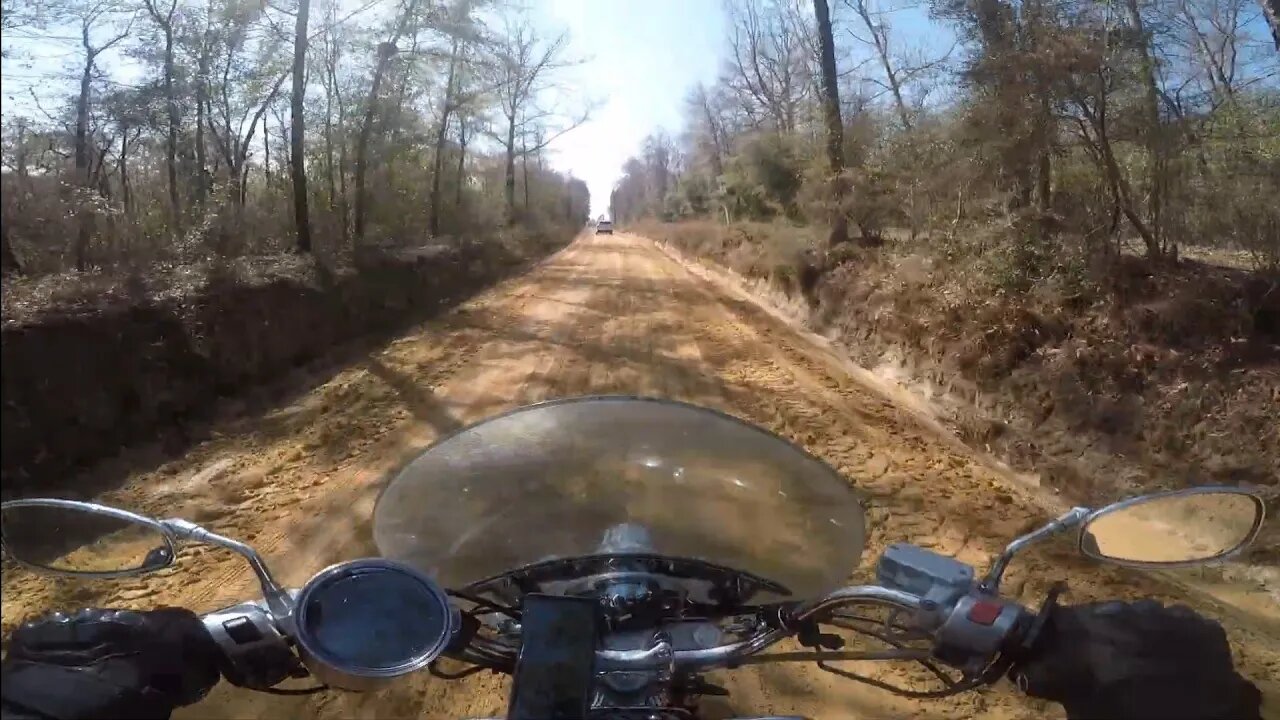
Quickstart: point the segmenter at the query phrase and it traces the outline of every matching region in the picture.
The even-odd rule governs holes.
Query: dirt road
[[[439,435],[507,408],[553,397],[604,392],[672,397],[725,410],[792,438],[836,467],[870,499],[868,547],[861,567],[848,569],[852,577],[865,576],[885,544],[904,539],[978,563],[1042,516],[1033,493],[844,371],[841,360],[731,289],[692,272],[645,239],[620,235],[584,238],[522,277],[513,279],[360,360],[305,394],[261,417],[230,418],[218,426],[212,439],[157,469],[137,473],[99,499],[150,514],[187,517],[258,546],[284,581],[297,586],[319,567],[374,552],[370,528],[371,508],[386,473]],[[1045,717],[1060,713],[1001,687],[942,701],[907,701],[802,665],[745,668],[711,678],[732,690],[728,702],[709,706],[715,716],[787,712],[825,718]],[[28,613],[51,606],[179,604],[203,611],[253,595],[256,587],[244,563],[217,550],[187,546],[176,565],[156,576],[96,584],[49,580],[7,566],[3,577],[5,631]],[[222,687],[183,717],[501,717],[507,693],[505,678],[483,675],[449,683],[424,674],[406,686],[370,695],[331,693],[302,698],[273,697]],[[1034,604],[1057,578],[1071,582],[1070,601],[1148,595],[1179,600],[1173,586],[1135,573],[1090,565],[1064,543],[1047,545],[1013,564],[1005,589]],[[1256,681],[1267,681],[1269,714],[1280,702],[1280,612],[1244,611],[1198,601],[1198,607],[1225,620],[1243,670]],[[139,462],[127,453],[118,463]]]

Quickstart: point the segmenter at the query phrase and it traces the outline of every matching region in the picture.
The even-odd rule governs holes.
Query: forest
[[[753,0],[726,4],[727,46],[720,76],[688,93],[681,129],[658,128],[644,140],[609,199],[616,222],[718,272],[727,269],[776,309],[843,347],[857,364],[911,390],[962,439],[994,452],[1067,497],[1086,502],[1121,488],[1245,482],[1275,490],[1280,463],[1280,190],[1280,26],[1271,0],[934,0],[927,4],[886,0]]]
[[[1271,0],[933,0],[928,5],[890,0],[754,0],[727,3],[729,52],[719,79],[689,92],[683,131],[658,130],[646,139],[610,200],[617,220],[714,218],[724,223],[759,221],[831,227],[830,242],[876,245],[889,235],[951,246],[970,240],[1001,257],[1000,269],[1014,279],[1029,281],[1097,265],[1128,250],[1151,259],[1175,259],[1181,250],[1208,247],[1231,251],[1256,269],[1280,267],[1280,34]]]
[[[69,96],[7,88],[3,126],[3,258],[6,275],[38,276],[73,271],[136,269],[203,260],[302,252],[339,265],[358,248],[419,244],[436,237],[479,239],[513,231],[530,232],[583,225],[590,205],[586,185],[548,167],[546,145],[584,120],[590,108],[547,98],[561,71],[579,61],[568,54],[567,36],[541,29],[522,8],[490,2],[415,0],[353,4],[330,0],[277,3],[235,0],[4,0],[5,73],[27,85],[64,80],[49,63],[31,60],[30,44],[57,48],[76,77]]]

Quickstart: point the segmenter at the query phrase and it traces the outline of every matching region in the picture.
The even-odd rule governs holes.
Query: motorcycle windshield
[[[676,402],[635,398],[595,397],[550,402],[522,408],[481,422],[440,440],[399,471],[380,495],[375,509],[374,538],[382,555],[429,572],[446,587],[458,588],[540,561],[623,551],[696,559],[751,573],[783,585],[795,598],[816,596],[840,585],[858,562],[864,543],[864,516],[854,490],[833,469],[784,439],[720,412]],[[604,542],[607,535],[634,539],[621,545]],[[616,531],[623,526],[642,526],[642,533]]]

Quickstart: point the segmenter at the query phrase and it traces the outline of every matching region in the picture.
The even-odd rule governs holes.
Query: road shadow
[[[152,390],[162,399],[146,418],[140,410],[103,429],[90,431],[92,452],[82,458],[40,448],[53,443],[19,434],[6,415],[5,443],[20,443],[6,452],[6,461],[32,454],[40,460],[12,470],[6,462],[4,497],[51,496],[89,498],[118,488],[132,476],[150,471],[187,453],[190,449],[213,438],[226,437],[229,424],[252,423],[290,405],[399,336],[415,324],[434,319],[508,278],[525,273],[539,261],[503,257],[478,278],[460,273],[455,277],[442,278],[428,299],[400,297],[400,289],[387,289],[384,313],[363,326],[358,337],[343,338],[327,347],[321,337],[313,351],[296,353],[276,369],[234,380],[213,378],[213,361],[198,348],[182,346],[165,351],[190,362],[175,364],[187,369],[175,388],[161,375],[150,375],[164,387]],[[243,329],[227,318],[205,318],[204,326],[219,321],[233,339],[250,330],[271,339],[271,330],[252,325],[261,319],[248,315]],[[137,325],[153,328],[152,334],[188,340],[180,327],[171,332],[153,330],[168,319],[139,317]],[[184,383],[205,387],[208,396],[195,405],[184,400],[190,392]],[[136,349],[127,365],[146,364],[148,356]],[[230,340],[219,352],[232,357],[238,351]],[[337,307],[337,314],[355,312],[351,307]],[[258,351],[245,349],[246,362]],[[210,309],[198,306],[197,312],[208,316]],[[74,349],[62,355],[76,358]],[[83,405],[84,399],[63,405]],[[271,419],[262,422],[270,431]],[[127,337],[118,343],[128,347]],[[140,423],[151,426],[139,431]],[[124,403],[139,399],[126,397]]]
[[[435,394],[430,387],[417,384],[412,377],[395,370],[371,353],[364,362],[364,367],[373,375],[389,385],[396,391],[413,416],[431,427],[439,438],[462,428],[463,424]]]

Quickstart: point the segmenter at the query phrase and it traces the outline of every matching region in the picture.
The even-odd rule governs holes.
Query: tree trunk
[[[465,158],[467,143],[467,136],[466,132],[465,117],[459,116],[459,149],[457,167],[457,184],[455,190],[455,208],[462,208],[464,187],[466,183],[465,170]]]
[[[1130,21],[1139,38],[1139,63],[1144,85],[1143,110],[1147,126],[1143,134],[1150,161],[1148,181],[1148,216],[1153,234],[1158,243],[1164,239],[1163,222],[1163,202],[1167,185],[1168,160],[1159,111],[1159,91],[1150,42],[1137,0],[1127,0],[1126,4],[1130,15]]]
[[[1264,15],[1270,28],[1273,39],[1277,52],[1280,52],[1280,0],[1259,0]]]
[[[92,172],[93,183],[97,188],[100,196],[108,200],[111,200],[111,192],[109,182],[109,177],[106,171],[106,156],[109,151],[109,147],[105,145],[98,150],[98,156]]]
[[[522,133],[522,150],[521,154],[522,162],[522,175],[524,202],[524,212],[527,217],[530,210],[530,194],[528,164],[528,158],[527,137]]]
[[[1052,208],[1052,151],[1053,143],[1050,136],[1054,129],[1054,123],[1049,100],[1049,91],[1042,87],[1040,91],[1039,106],[1039,154],[1037,160],[1037,207],[1043,222]],[[1047,229],[1047,224],[1041,226]]]
[[[325,159],[326,181],[328,196],[328,205],[330,212],[336,211],[336,186],[332,132],[333,132],[332,115],[333,104],[332,89],[326,80],[325,86],[326,96],[326,102],[324,128],[323,132]]]
[[[78,97],[74,146],[74,160],[79,182],[87,184],[88,178],[89,157],[88,142],[88,123],[89,117],[88,108],[91,85],[91,76],[93,64],[93,56],[88,57],[81,77],[80,92]]]
[[[129,128],[127,124],[122,124],[121,132],[122,136],[120,154],[118,163],[120,178],[123,210],[126,218],[132,220],[133,216],[133,210],[131,192],[129,181],[127,164],[129,144],[128,137]]]
[[[833,207],[828,245],[833,246],[848,240],[846,219],[843,210],[844,191],[843,166],[843,130],[840,112],[838,81],[834,43],[830,15],[827,0],[813,0],[820,46],[824,117],[826,128],[826,149]]]
[[[515,224],[515,160],[514,150],[516,122],[515,114],[513,112],[508,118],[508,128],[506,145],[505,170],[504,181],[507,225]]]
[[[1052,183],[1052,166],[1051,153],[1046,149],[1042,149],[1039,155],[1037,165],[1036,201],[1038,210],[1042,213],[1050,213],[1052,206],[1052,197],[1051,193]]]
[[[349,245],[351,240],[351,225],[350,208],[346,170],[348,162],[348,156],[346,140],[344,136],[339,138],[339,157],[338,161],[339,167],[338,177],[339,189],[339,207],[342,226],[342,235],[344,246]]]
[[[900,81],[889,57],[887,40],[885,31],[873,22],[865,0],[861,0],[855,4],[855,10],[871,34],[876,51],[884,71],[901,121],[904,129],[909,131],[912,126],[909,112],[902,97]]]
[[[166,142],[166,169],[169,187],[170,212],[174,236],[182,234],[182,211],[177,178],[177,147],[180,121],[173,83],[174,68],[173,29],[171,19],[162,26],[165,33],[164,80],[168,126],[168,134]]]
[[[376,68],[370,91],[365,115],[357,142],[355,164],[355,222],[354,233],[356,243],[363,242],[368,199],[365,190],[365,180],[368,148],[375,114],[374,105],[381,81],[383,68],[381,61]]]
[[[446,108],[442,115],[435,143],[429,206],[428,210],[429,214],[428,224],[429,234],[433,237],[439,235],[439,215],[441,195],[441,178],[444,160],[445,143],[448,119],[448,110],[446,101]]]
[[[308,209],[307,184],[304,153],[304,111],[307,38],[307,28],[310,0],[299,0],[295,30],[295,39],[291,107],[291,127],[290,134],[291,160],[295,224],[296,228],[296,248],[299,253],[311,253],[311,233]]]
[[[27,130],[27,121],[24,119],[19,119],[16,124],[17,136],[15,146],[15,152],[16,172],[18,177],[25,181],[28,177],[26,134]]]
[[[416,7],[417,0],[410,0],[404,13],[401,17],[390,41],[378,46],[378,57],[365,107],[365,113],[357,142],[355,164],[355,217],[354,238],[356,243],[361,243],[364,238],[367,210],[369,200],[366,190],[367,155],[375,118],[376,103],[387,67],[391,59],[397,53],[396,44],[403,34]]]
[[[264,160],[263,167],[264,178],[268,194],[272,183],[269,143],[269,135],[266,116],[264,115],[262,118]]]
[[[348,155],[347,135],[345,127],[346,114],[344,101],[337,82],[335,65],[329,64],[330,81],[337,107],[339,124],[337,177],[339,189],[338,201],[342,231],[343,246],[348,247],[350,243],[351,221],[347,181]]]
[[[89,116],[88,107],[95,53],[87,49],[86,59],[81,79],[80,88],[77,104],[74,149],[74,160],[76,172],[76,186],[87,189],[90,184],[89,170],[88,125]],[[82,272],[88,268],[88,255],[91,231],[90,226],[90,213],[82,207],[85,198],[75,197],[77,220],[77,237],[74,250],[76,269]],[[88,36],[86,31],[85,37],[86,49],[88,46]]]
[[[7,225],[0,225],[0,273],[6,274],[13,273],[20,275],[24,275],[24,270],[16,254],[13,250],[9,237],[8,229]]]
[[[195,201],[197,208],[203,208],[210,190],[210,179],[206,152],[205,129],[208,94],[207,82],[209,58],[207,49],[202,47],[197,67],[196,92],[196,129],[194,141],[195,145],[196,176]]]
[[[707,116],[709,133],[711,134],[712,145],[711,150],[711,167],[714,177],[717,178],[724,174],[723,157],[723,151],[720,131],[716,124],[709,107],[705,107],[704,110]]]
[[[1149,259],[1156,260],[1161,258],[1161,248],[1158,240],[1134,208],[1131,189],[1114,155],[1109,138],[1095,126],[1098,137],[1098,143],[1106,174],[1120,206],[1121,211],[1142,239]]]
[[[375,116],[375,104],[385,70],[386,60],[380,59],[375,69],[366,106],[366,110],[357,142],[355,164],[355,223],[354,232],[355,240],[358,244],[363,241],[364,236],[368,199],[365,187],[368,148]]]
[[[456,34],[452,43],[449,67],[442,110],[436,137],[429,208],[429,233],[432,237],[439,235],[439,217],[441,182],[446,135],[456,93],[455,86],[459,47],[459,42]]]

